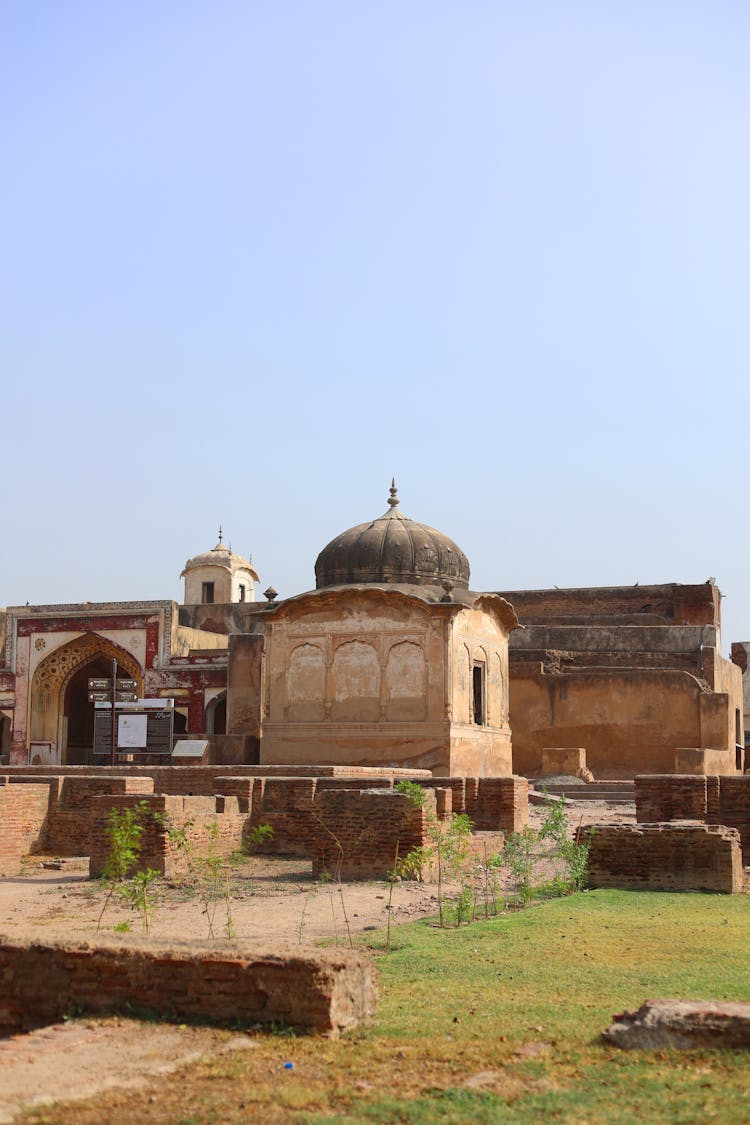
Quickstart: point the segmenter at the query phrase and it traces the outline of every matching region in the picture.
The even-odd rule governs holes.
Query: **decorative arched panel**
[[[422,720],[427,717],[427,667],[422,646],[414,642],[404,641],[396,644],[389,650],[385,672],[386,718],[392,721],[411,721]]]
[[[63,748],[63,704],[66,688],[78,671],[98,659],[118,660],[118,676],[122,674],[137,681],[139,695],[143,694],[143,673],[139,663],[129,652],[108,639],[95,633],[88,633],[78,637],[50,653],[37,667],[33,677],[30,696],[30,741],[45,740],[53,741],[58,747]]]
[[[286,690],[288,721],[300,721],[316,722],[323,721],[325,717],[325,682],[326,676],[324,652],[317,644],[305,643],[293,649],[288,663]]]
[[[470,649],[464,642],[457,647],[453,679],[453,710],[454,721],[468,723],[471,718],[471,681],[472,659]]]
[[[335,721],[370,722],[380,720],[380,685],[381,675],[377,652],[373,646],[357,640],[342,643],[335,651],[332,669],[332,687],[331,718]]]
[[[507,660],[502,653],[497,652],[493,661],[493,697],[492,701],[493,713],[492,721],[495,726],[508,724],[508,702],[509,696],[508,683]]]

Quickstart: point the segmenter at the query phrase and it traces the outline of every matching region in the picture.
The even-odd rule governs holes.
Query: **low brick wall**
[[[670,821],[688,819],[736,828],[740,834],[744,863],[750,866],[750,775],[721,776],[673,775],[640,775],[635,778],[636,815],[640,822]]]
[[[741,893],[743,889],[743,869],[739,834],[736,830],[719,825],[710,826],[692,822],[624,825],[598,824],[586,827],[581,832],[581,838],[589,844],[588,882],[589,886],[676,891],[711,891],[727,893]]]
[[[404,778],[411,780],[429,779],[431,775],[429,770],[411,770],[403,768],[387,768],[323,765],[300,766],[292,765],[246,765],[242,764],[177,766],[171,765],[122,765],[112,766],[4,766],[0,772],[13,778],[31,775],[45,778],[49,776],[80,777],[85,776],[150,777],[154,783],[154,792],[178,795],[211,795],[217,792],[215,780],[221,777],[316,778],[358,778],[374,784],[384,775],[392,781]]]
[[[185,834],[191,853],[198,858],[206,855],[211,847],[218,856],[228,856],[241,848],[248,819],[239,809],[238,798],[233,796],[211,797],[182,797],[166,795],[143,796],[126,794],[93,797],[91,801],[90,844],[90,876],[96,877],[102,874],[106,860],[111,850],[111,840],[108,830],[109,820],[112,810],[143,804],[145,809],[143,820],[144,830],[140,840],[141,850],[137,870],[150,868],[167,877],[177,877],[189,870],[189,855],[170,838],[170,829],[179,829]],[[209,828],[216,824],[215,834]]]
[[[29,945],[0,938],[0,1034],[11,1034],[58,1021],[72,1011],[102,1012],[115,1011],[154,1013],[171,1019],[234,1023],[279,1023],[333,1037],[374,1015],[377,997],[375,972],[368,958],[356,951],[300,951],[293,954],[268,953],[242,947],[202,948],[191,945],[119,944],[103,941],[95,946],[84,944],[36,943]]]
[[[508,834],[522,830],[528,824],[529,788],[528,779],[514,775],[500,778],[460,778],[436,777],[418,781],[424,788],[435,789],[443,788],[451,790],[451,812],[459,814],[467,813],[477,831],[499,831]]]
[[[424,806],[416,806],[409,798],[391,789],[369,790],[321,790],[315,800],[315,834],[312,842],[313,874],[319,876],[325,873],[347,880],[389,879],[398,858],[403,859],[415,848],[432,846],[428,825],[431,818],[437,815],[445,831],[450,815],[451,789],[434,789],[426,793]],[[505,836],[499,831],[481,831],[472,834],[468,841],[469,850],[481,862],[502,851]],[[436,879],[436,863],[430,862],[423,866],[421,876],[426,882]]]
[[[313,875],[338,874],[344,880],[369,879],[387,879],[393,870],[397,857],[403,857],[427,841],[427,822],[430,812],[435,813],[436,806],[434,794],[426,793],[424,805],[419,807],[409,798],[390,789],[368,790],[342,790],[321,790],[315,801],[315,831],[312,843]]]
[[[30,773],[23,766],[9,772],[11,783],[22,786],[44,781],[50,792],[49,814],[38,850],[57,855],[85,855],[95,851],[92,872],[100,871],[102,824],[95,829],[90,825],[91,815],[153,796],[214,801],[216,794],[236,800],[237,812],[248,820],[247,828],[268,823],[274,831],[258,849],[264,853],[312,856],[318,833],[314,803],[322,792],[389,789],[403,776],[430,789],[436,798],[438,816],[448,818],[452,812],[468,814],[478,832],[519,832],[528,820],[528,784],[525,778],[433,778],[425,771],[344,767],[279,767],[267,777],[260,767],[200,767],[121,767],[92,770],[81,767],[57,767],[57,772]],[[155,870],[169,866],[168,848],[155,842],[147,848]],[[163,803],[155,802],[153,810],[162,815]],[[97,804],[106,795],[114,799],[107,805]],[[90,836],[92,831],[100,837],[98,842]],[[180,825],[190,817],[178,817]]]
[[[102,777],[97,774],[77,777],[61,777],[57,798],[51,805],[48,829],[44,842],[44,851],[61,856],[80,856],[89,854],[90,844],[89,832],[93,801],[103,795],[134,795],[138,798],[145,797],[153,793],[153,781],[146,777],[124,777],[120,776]]]
[[[501,831],[508,834],[520,831],[527,825],[529,802],[528,798],[529,788],[528,780],[522,777],[512,776],[500,778],[478,778],[478,790],[475,803],[468,806],[467,811],[477,831]]]
[[[49,804],[49,784],[30,784],[21,786],[4,784],[4,779],[0,777],[0,865],[4,871],[16,871],[20,860],[28,854],[41,848],[46,828]]]

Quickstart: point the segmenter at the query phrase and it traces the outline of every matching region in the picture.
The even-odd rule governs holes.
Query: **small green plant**
[[[425,800],[425,789],[416,783],[406,780],[399,780],[394,786],[394,790],[400,794],[409,798],[416,807],[423,807]]]
[[[243,841],[242,853],[247,855],[266,841],[272,839],[274,834],[273,827],[268,823],[263,823],[255,826],[247,832]]]
[[[123,933],[129,933],[131,930],[131,924],[127,921],[121,921],[113,927],[114,932]]]
[[[135,873],[132,878],[124,882],[119,888],[120,893],[129,904],[133,910],[140,912],[145,932],[149,932],[151,919],[156,907],[156,899],[153,885],[159,876],[158,872],[150,868],[146,868]]]
[[[224,935],[232,941],[236,936],[232,905],[233,901],[230,863],[219,849],[219,824],[215,819],[203,827],[207,841],[205,848],[199,850],[196,845],[202,836],[194,821],[190,820],[179,826],[167,826],[169,838],[174,847],[184,855],[189,875],[196,880],[198,893],[210,940],[217,937],[216,918],[220,902],[224,904]],[[273,828],[268,824],[262,824],[254,827],[243,840],[242,855],[246,855],[255,847],[273,835]]]
[[[324,822],[319,816],[313,814],[315,819],[332,841],[336,850],[336,858],[333,873],[325,872],[321,877],[321,881],[328,881],[331,888],[331,906],[336,944],[338,944],[338,929],[336,923],[334,900],[334,890],[338,892],[349,944],[352,949],[354,944],[344,896],[342,874],[345,855],[343,847],[337,836]]]
[[[472,822],[466,814],[452,814],[447,822],[440,819],[434,808],[428,808],[425,814],[425,827],[429,843],[414,849],[404,858],[402,872],[409,871],[419,878],[425,866],[433,862],[436,870],[439,924],[442,929],[446,925],[447,915],[444,888],[446,880],[452,877],[460,880],[462,906],[456,913],[457,925],[464,919],[468,897],[473,901],[473,896],[467,887],[470,879],[471,856],[470,841],[472,830]],[[425,790],[417,784],[406,781],[396,783],[395,790],[409,798],[416,807],[425,808]]]
[[[560,896],[581,890],[585,883],[589,849],[588,844],[580,842],[578,832],[571,838],[568,818],[563,802],[547,798],[544,819],[538,831],[527,826],[521,832],[510,835],[504,845],[503,858],[513,877],[519,902],[525,906],[535,895]],[[549,862],[559,867],[552,878],[540,883],[538,879],[539,864]]]
[[[97,931],[101,929],[102,920],[112,898],[116,891],[121,891],[123,882],[140,861],[142,838],[149,812],[148,804],[144,800],[128,807],[111,809],[105,830],[110,846],[102,868],[102,877],[108,885],[108,891],[97,922]]]

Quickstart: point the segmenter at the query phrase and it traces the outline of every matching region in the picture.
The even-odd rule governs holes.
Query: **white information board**
[[[147,744],[147,724],[148,716],[144,714],[119,714],[118,719],[118,729],[117,742],[118,748],[145,748]]]

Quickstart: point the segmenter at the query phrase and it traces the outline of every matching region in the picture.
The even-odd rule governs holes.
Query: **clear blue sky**
[[[750,223],[750,6],[743,2],[408,2],[113,0],[6,0],[0,7],[0,361],[2,373],[3,550],[0,554],[0,603],[178,597],[184,559],[216,542],[217,526],[284,596],[312,586],[315,555],[339,530],[383,512],[393,472],[407,514],[447,531],[469,555],[476,589],[717,580],[726,596],[724,640],[750,639],[745,463],[748,410]]]

